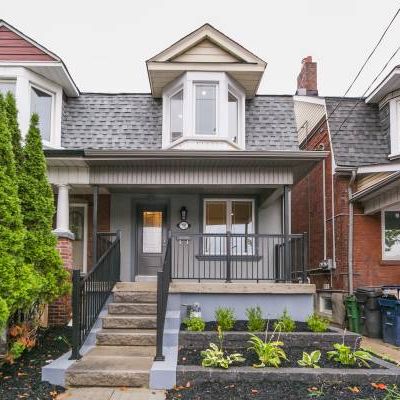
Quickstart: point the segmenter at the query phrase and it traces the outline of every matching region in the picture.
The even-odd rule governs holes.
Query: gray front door
[[[138,212],[137,239],[138,243],[137,250],[138,274],[141,275],[156,275],[157,271],[161,270],[166,247],[168,234],[167,231],[167,208],[165,204],[151,204],[149,205],[142,205],[138,206]]]

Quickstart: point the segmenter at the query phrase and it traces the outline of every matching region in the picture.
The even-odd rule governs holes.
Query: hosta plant
[[[304,352],[303,351],[302,359],[297,361],[298,365],[303,367],[316,368],[320,368],[318,364],[319,361],[321,357],[321,353],[319,350],[315,350],[310,353]]]
[[[218,327],[218,331],[219,347],[216,343],[211,343],[209,348],[201,352],[202,360],[202,367],[212,367],[228,369],[234,362],[242,362],[245,360],[241,353],[226,354],[223,348],[223,333],[221,327]]]
[[[327,352],[328,359],[332,359],[337,362],[343,365],[348,366],[352,366],[357,364],[361,366],[370,367],[368,363],[372,357],[368,352],[360,350],[353,350],[348,346],[343,343],[334,343],[334,350]]]
[[[286,354],[282,348],[284,344],[283,342],[270,340],[269,341],[260,339],[259,337],[251,333],[249,343],[252,345],[247,349],[252,350],[256,353],[260,363],[252,366],[259,368],[270,366],[278,368],[280,365],[282,360],[287,360]]]

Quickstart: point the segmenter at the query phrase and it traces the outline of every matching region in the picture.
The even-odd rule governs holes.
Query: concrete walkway
[[[56,400],[165,400],[165,390],[156,390],[137,388],[113,388],[85,387],[83,388],[71,388],[57,397]]]
[[[400,364],[400,348],[390,344],[385,343],[380,339],[376,339],[364,337],[362,337],[361,347],[374,353],[384,358],[390,359],[392,361]]]

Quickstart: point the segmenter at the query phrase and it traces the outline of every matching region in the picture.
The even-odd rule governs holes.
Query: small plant
[[[319,361],[321,357],[321,353],[319,350],[315,350],[310,353],[304,352],[303,351],[302,359],[297,361],[298,365],[303,367],[316,368],[320,368],[318,364]]]
[[[324,395],[323,386],[323,384],[319,390],[317,387],[311,387],[306,390],[310,393],[308,393],[308,397],[313,398],[318,398]]]
[[[35,347],[36,343],[37,325],[29,325],[26,323],[22,323],[10,326],[8,334],[9,334],[11,344],[6,359],[9,363],[13,363],[17,359],[20,357],[25,350],[29,350]]]
[[[229,331],[233,329],[235,322],[235,317],[233,309],[224,307],[218,307],[215,311],[215,318],[217,322],[217,324],[221,329],[223,331]]]
[[[272,334],[270,339],[268,341],[268,322],[267,327],[265,333],[265,339],[263,340],[254,334],[250,334],[250,338],[249,342],[251,345],[247,350],[252,350],[257,354],[260,364],[253,365],[254,367],[259,368],[267,366],[272,366],[278,368],[280,365],[282,360],[287,360],[286,354],[282,348],[284,344],[283,342],[279,341],[279,334],[276,341],[274,339],[276,331],[280,329],[279,325],[276,326]]]
[[[362,365],[368,368],[370,367],[368,363],[371,359],[371,355],[367,352],[362,350],[353,350],[348,346],[343,343],[334,343],[334,350],[327,352],[328,359],[332,359],[337,362],[343,365],[352,366],[357,364],[361,366]]]
[[[223,332],[220,326],[218,326],[218,332],[219,346],[213,343],[210,343],[210,348],[207,349],[201,352],[201,356],[203,357],[202,362],[202,367],[217,367],[221,368],[228,369],[231,364],[235,362],[242,362],[245,360],[241,353],[225,354],[223,347]]]
[[[191,317],[184,319],[183,323],[186,327],[186,330],[189,331],[195,331],[199,332],[204,331],[205,327],[205,323],[203,319],[201,317],[197,317],[191,316]]]
[[[308,326],[312,332],[326,332],[328,329],[330,322],[328,318],[317,315],[319,314],[314,313],[308,317],[306,321]]]
[[[254,332],[261,332],[265,330],[265,327],[266,323],[262,316],[262,312],[260,307],[258,306],[256,307],[250,307],[246,309],[246,315],[248,319],[247,327],[249,331]]]
[[[295,331],[296,327],[296,323],[295,322],[291,317],[288,312],[286,308],[282,314],[279,318],[274,324],[274,329],[277,329],[279,324],[279,330],[282,332],[291,332]]]
[[[16,341],[17,342],[13,342],[10,348],[8,353],[7,358],[10,363],[12,363],[21,356],[24,351],[25,351],[26,347],[22,342]]]
[[[392,384],[394,385],[387,386],[385,390],[386,392],[385,397],[382,399],[385,400],[400,400],[400,392],[397,385],[396,384]]]

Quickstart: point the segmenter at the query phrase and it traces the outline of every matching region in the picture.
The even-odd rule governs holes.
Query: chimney
[[[312,61],[312,56],[306,56],[302,61],[302,68],[297,78],[297,88],[296,95],[318,96],[317,79],[317,63]]]

